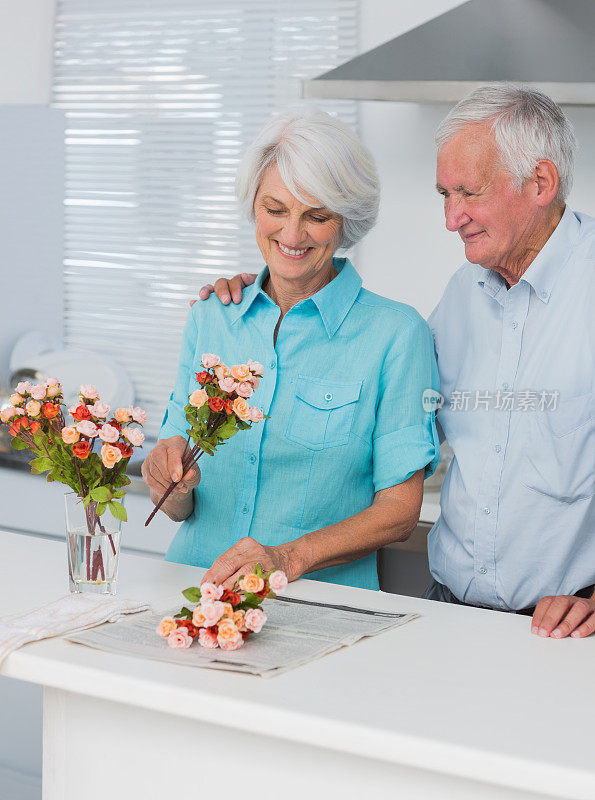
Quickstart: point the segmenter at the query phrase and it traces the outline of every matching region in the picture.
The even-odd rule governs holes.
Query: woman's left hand
[[[291,554],[291,543],[275,546],[266,546],[249,537],[244,537],[216,559],[212,566],[205,574],[201,582],[211,582],[217,585],[221,584],[226,588],[233,588],[234,583],[243,575],[252,572],[256,564],[260,563],[265,573],[274,570],[282,570],[290,581],[297,579],[300,575],[299,568]]]

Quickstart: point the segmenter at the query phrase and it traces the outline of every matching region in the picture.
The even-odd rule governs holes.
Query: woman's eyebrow
[[[269,202],[273,202],[278,204],[279,205],[284,205],[284,203],[276,198],[273,198],[275,197],[269,195],[265,195],[262,199]]]

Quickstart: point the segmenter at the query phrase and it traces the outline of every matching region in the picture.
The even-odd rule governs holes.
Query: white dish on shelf
[[[43,373],[45,378],[54,377],[62,383],[65,404],[69,406],[78,401],[78,393],[82,384],[92,384],[97,388],[101,400],[114,408],[131,406],[134,402],[134,388],[126,370],[114,361],[95,352],[64,349],[65,350],[41,354],[29,363],[19,365],[19,368],[29,367]]]

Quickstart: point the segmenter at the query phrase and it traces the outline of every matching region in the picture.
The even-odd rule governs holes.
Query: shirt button
[[[249,459],[250,463],[252,464],[256,463],[256,457],[254,454],[250,454]]]
[[[276,367],[276,361],[274,360],[273,359],[270,363],[270,369],[275,369]]]
[[[248,505],[246,504],[245,503],[242,507],[241,512],[244,514],[248,513]]]
[[[516,330],[518,326],[518,324],[515,320],[512,324],[512,328]]]
[[[508,390],[509,386],[509,384],[508,383],[504,383],[503,382],[502,387],[504,390]]]
[[[485,574],[487,573],[487,569],[485,567],[481,567],[479,570],[480,574]]]
[[[483,512],[487,515],[491,514],[490,513],[490,508],[486,507],[483,510]]]
[[[332,400],[333,398],[333,397],[332,393],[326,393],[324,397],[324,399],[328,402]]]
[[[502,448],[501,447],[500,445],[495,445],[495,449],[494,447],[496,453],[500,453]]]

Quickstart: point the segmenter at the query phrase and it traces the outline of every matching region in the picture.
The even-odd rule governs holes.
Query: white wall
[[[50,103],[53,50],[53,21],[55,9],[55,0],[0,0],[0,104],[46,105]]]
[[[445,104],[362,102],[360,106],[361,136],[375,157],[382,183],[381,210],[378,225],[359,246],[354,259],[367,288],[413,305],[426,317],[440,298],[448,279],[464,260],[463,249],[457,234],[448,233],[444,227],[441,201],[435,190],[435,153],[433,139],[434,130],[450,106]],[[426,0],[422,3],[412,3],[407,0],[362,0],[360,49],[366,51],[460,4],[458,0]],[[571,207],[595,216],[595,194],[591,188],[595,183],[595,107],[565,107],[565,111],[575,124],[580,146],[574,190],[568,201]]]

